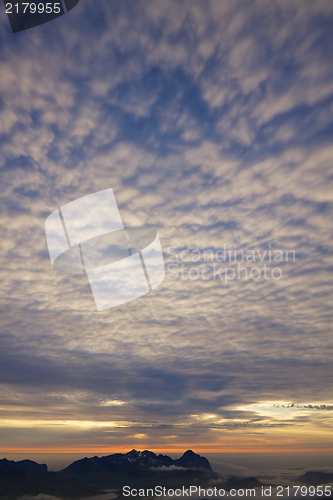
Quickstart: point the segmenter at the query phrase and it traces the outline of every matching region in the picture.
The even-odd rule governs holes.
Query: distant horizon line
[[[122,446],[116,447],[75,447],[70,448],[64,447],[42,448],[38,447],[34,448],[29,447],[25,448],[21,447],[17,448],[0,447],[0,455],[9,454],[92,454],[96,455],[101,454],[128,453],[134,449],[137,451],[151,451],[155,453],[185,453],[188,449],[198,454],[203,453],[214,453],[218,454],[229,453],[267,453],[271,454],[278,453],[320,453],[333,451],[333,447],[321,448],[276,448],[272,449],[264,448],[249,449],[231,448],[220,449],[212,448],[202,448],[199,446],[179,445],[179,447],[170,447],[166,448],[150,446],[144,446],[140,445],[140,447],[133,446],[126,447]]]

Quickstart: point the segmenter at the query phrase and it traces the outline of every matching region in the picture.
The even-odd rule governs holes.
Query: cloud
[[[275,406],[283,408],[296,408],[314,410],[321,410],[328,411],[333,410],[333,405],[328,405],[322,404],[324,405],[319,405],[313,404],[315,405],[310,404],[300,405],[291,404],[289,405],[275,405]]]
[[[326,1],[304,6],[302,2],[268,4],[263,2],[146,2],[117,4],[91,1],[79,4],[69,15],[50,24],[50,33],[37,28],[14,38],[3,21],[0,32],[3,51],[0,76],[1,102],[0,110],[2,245],[0,253],[3,282],[1,293],[1,398],[6,425],[2,429],[6,446],[63,445],[133,443],[133,438],[163,447],[185,442],[207,443],[219,447],[237,442],[250,447],[280,446],[277,441],[289,429],[296,431],[295,446],[328,446],[321,429],[328,429],[327,412],[314,412],[306,406],[329,407],[332,308],[329,301],[332,290],[331,239],[332,179],[331,112],[333,95],[330,58],[332,9]],[[97,313],[87,278],[54,273],[48,260],[43,221],[54,209],[82,196],[112,187],[125,225],[149,225],[158,229],[167,264],[171,246],[174,253],[230,248],[247,251],[295,250],[296,260],[281,263],[281,280],[214,280],[168,279],[155,293],[104,313]],[[280,401],[301,406],[305,413],[271,415],[269,408]],[[123,401],[122,405],[105,405],[105,401]],[[270,402],[258,410],[252,405]]]
[[[223,476],[231,476],[246,477],[250,477],[254,475],[254,472],[249,469],[249,468],[238,465],[236,465],[232,463],[223,463],[211,461],[212,462],[210,462],[214,471],[218,472]]]
[[[323,468],[312,468],[307,470],[307,472],[316,472],[328,474],[333,474],[333,468],[331,467],[325,467]]]
[[[21,500],[62,500],[57,497],[47,495],[41,494],[33,497],[31,496],[23,496],[21,498],[20,496]]]
[[[163,466],[155,468],[152,468],[159,471],[167,471],[165,472],[171,471],[169,472],[176,470],[180,470],[184,471],[184,468],[178,466],[172,465],[168,467],[167,466]]]

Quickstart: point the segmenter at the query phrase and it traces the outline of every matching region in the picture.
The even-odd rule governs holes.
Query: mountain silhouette
[[[12,463],[10,467],[5,467],[0,470],[0,498],[16,499],[21,496],[26,495],[37,496],[40,494],[44,494],[61,498],[75,499],[80,498],[90,497],[101,492],[78,484],[72,481],[62,477],[55,473],[49,472],[30,474],[25,470],[14,468]]]
[[[16,462],[5,459],[0,460],[0,500],[15,500],[24,495],[36,496],[43,494],[65,499],[82,499],[100,494],[105,490],[112,489],[118,490],[118,498],[121,499],[123,494],[122,489],[125,485],[135,488],[151,488],[157,485],[173,489],[192,486],[211,487],[213,479],[215,485],[228,491],[232,488],[253,488],[258,487],[262,484],[254,477],[234,477],[224,478],[213,471],[209,462],[206,458],[188,450],[179,458],[175,460],[166,455],[159,454],[146,450],[141,452],[134,449],[126,454],[118,453],[101,457],[84,458],[74,462],[64,469],[58,472],[49,472],[46,465],[27,460]]]
[[[205,470],[212,471],[211,465],[207,459],[195,453],[191,450],[187,450],[183,455],[182,457],[178,459],[173,461],[174,465],[186,468],[192,468],[200,470]]]
[[[333,472],[330,472],[322,470],[315,470],[311,471],[311,470],[305,473],[298,478],[300,482],[310,485],[316,486],[321,484],[325,484],[333,482]]]
[[[150,485],[157,482],[163,486],[191,483],[195,484],[204,483],[218,476],[213,472],[208,460],[190,450],[186,451],[181,458],[174,460],[168,456],[154,453],[148,450],[142,451],[133,450],[125,454],[118,453],[102,457],[85,458],[74,462],[66,468],[57,473],[61,476],[91,487],[98,487],[105,489],[121,487],[126,484],[140,486]]]
[[[46,464],[39,464],[33,461],[29,460],[24,460],[16,462],[14,461],[8,460],[5,458],[0,460],[0,471],[6,468],[14,469],[24,471],[31,475],[47,473],[48,469]]]

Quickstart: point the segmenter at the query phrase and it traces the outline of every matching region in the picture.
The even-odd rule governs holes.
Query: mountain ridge
[[[39,464],[36,462],[27,459],[16,462],[12,460],[8,460],[5,458],[0,460],[0,471],[6,468],[21,470],[26,472],[31,475],[40,474],[48,472],[48,468],[46,464]]]
[[[117,453],[100,457],[83,458],[74,462],[64,469],[57,472],[49,472],[46,464],[42,464],[29,460],[22,460],[17,462],[4,458],[0,460],[0,500],[15,499],[24,495],[36,496],[40,494],[55,496],[60,498],[77,499],[102,494],[104,489],[117,489],[126,484],[148,486],[159,483],[164,486],[174,486],[186,484],[205,484],[212,479],[216,479],[217,475],[212,469],[208,460],[188,449],[180,458],[174,460],[169,456],[152,452],[148,450],[140,451],[134,449],[125,454]]]
[[[217,475],[213,471],[209,462],[206,458],[195,453],[191,450],[187,450],[180,458],[174,460],[169,456],[160,454],[158,455],[148,450],[140,451],[134,449],[129,452],[124,454],[118,453],[100,457],[85,458],[75,461],[63,470],[58,471],[59,475],[76,481],[82,484],[96,487],[98,485],[103,489],[107,489],[113,487],[118,487],[128,483],[133,484],[149,484],[153,481],[158,480],[169,484],[171,480],[179,481],[178,479],[195,481],[198,476],[203,481],[214,478]]]

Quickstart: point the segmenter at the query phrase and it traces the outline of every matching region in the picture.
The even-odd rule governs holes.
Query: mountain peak
[[[177,465],[185,468],[212,471],[212,469],[209,462],[206,458],[201,456],[197,454],[191,450],[187,450],[180,459],[174,461],[175,465]]]
[[[0,470],[6,468],[24,471],[31,475],[46,473],[48,469],[46,464],[39,464],[33,461],[29,460],[23,460],[16,462],[5,458],[0,460]]]

